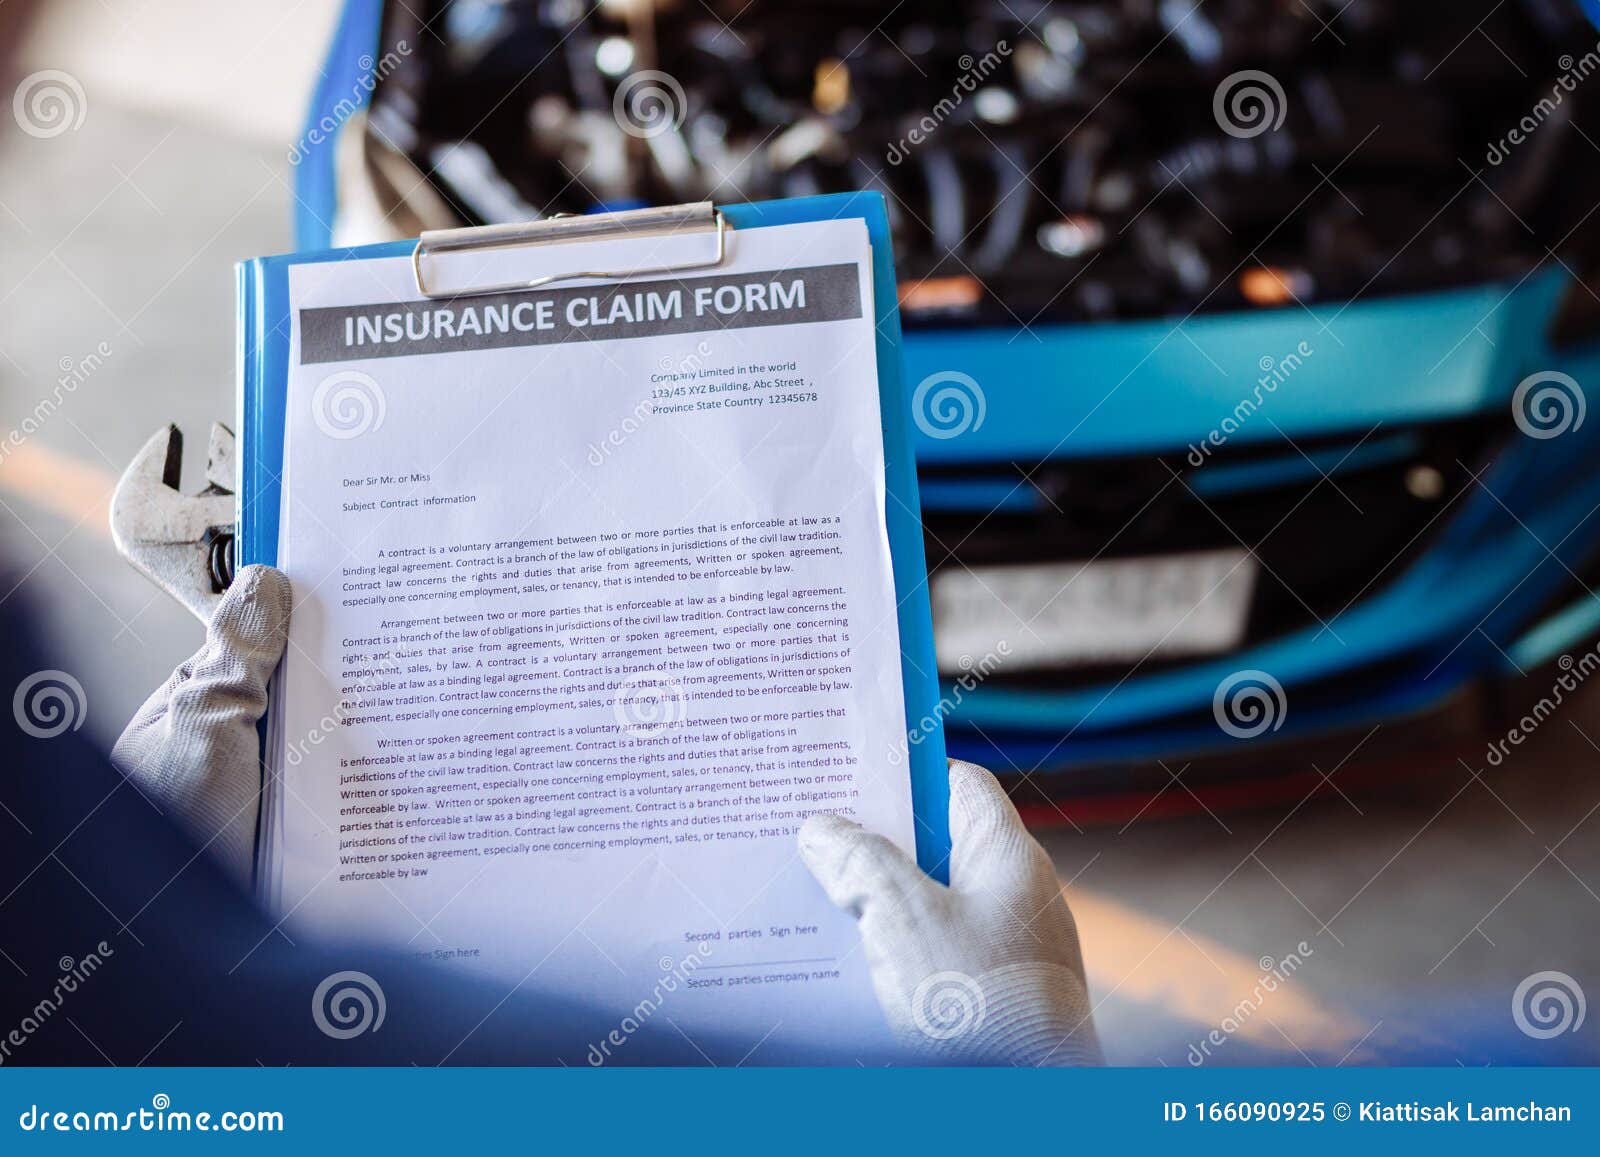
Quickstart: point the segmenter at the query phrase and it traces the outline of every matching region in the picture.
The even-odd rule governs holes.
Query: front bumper
[[[1513,420],[1512,393],[1527,374],[1558,369],[1580,383],[1600,381],[1600,345],[1554,351],[1543,337],[1570,280],[1560,268],[1503,284],[1310,309],[1029,331],[912,331],[905,342],[909,384],[957,371],[978,383],[982,405],[957,435],[927,420],[918,450],[933,583],[943,567],[1159,554],[1220,545],[1248,549],[1263,563],[1247,636],[1238,648],[1206,658],[1008,673],[1002,663],[980,680],[953,670],[944,690],[950,752],[1004,769],[1065,771],[1113,762],[1199,755],[1369,725],[1431,709],[1477,679],[1527,670],[1600,630],[1600,603],[1579,579],[1592,561],[1600,486],[1599,421],[1573,420],[1558,437],[1531,437]],[[1276,726],[1246,741],[1221,728],[1212,711],[1218,685],[1242,669],[1268,673],[1285,690]],[[1291,373],[1264,395],[1254,387],[1262,369],[1298,350]],[[1418,468],[1434,485],[1417,496]],[[1245,395],[1259,402],[1236,416]]]

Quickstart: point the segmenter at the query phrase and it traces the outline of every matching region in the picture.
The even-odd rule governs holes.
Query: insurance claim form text
[[[405,257],[297,265],[291,270],[291,347],[279,560],[295,587],[290,642],[274,693],[260,875],[269,902],[305,931],[379,940],[518,989],[576,994],[596,1008],[596,1041],[672,977],[659,1009],[677,1028],[779,1056],[788,1041],[850,1054],[883,1033],[853,920],[832,908],[797,856],[796,829],[814,811],[843,811],[912,852],[913,820],[905,762],[906,716],[889,545],[869,245],[860,219],[730,231],[726,262],[711,271],[567,282],[534,291],[422,299]],[[442,256],[435,273],[498,284],[551,269],[655,268],[707,240],[669,236]]]

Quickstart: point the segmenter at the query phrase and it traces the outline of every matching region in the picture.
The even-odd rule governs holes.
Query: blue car
[[[709,4],[659,16],[652,30],[579,5],[348,2],[297,155],[300,245],[324,248],[359,201],[400,231],[674,200],[749,199],[859,187],[883,190],[894,222],[948,748],[1057,795],[1161,785],[1180,760],[1239,772],[1264,745],[1330,740],[1346,752],[1377,724],[1418,717],[1582,651],[1600,632],[1595,512],[1600,506],[1600,417],[1587,417],[1585,389],[1600,380],[1600,298],[1593,287],[1596,226],[1564,188],[1600,177],[1600,123],[1583,88],[1600,63],[1595,31],[1578,4],[1238,3],[1223,20],[1192,4],[950,4],[933,13],[819,2],[798,22],[791,6]]]

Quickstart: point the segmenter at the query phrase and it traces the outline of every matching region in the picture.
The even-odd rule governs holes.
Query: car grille
[[[1150,557],[1225,549],[1249,551],[1260,563],[1241,646],[1248,647],[1294,630],[1330,622],[1355,602],[1381,589],[1427,546],[1506,431],[1499,422],[1474,421],[1409,426],[1258,448],[1220,448],[1203,466],[1193,466],[1183,454],[922,467],[925,543],[932,584],[948,569]],[[988,677],[994,686],[1068,687],[1121,678],[1132,670],[1155,671],[1193,659],[1153,657],[1143,661],[1064,663],[1054,669],[1017,671],[1001,665]]]

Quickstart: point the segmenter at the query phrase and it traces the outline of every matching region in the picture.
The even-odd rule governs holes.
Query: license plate
[[[958,674],[982,663],[984,670],[1025,670],[1213,654],[1237,647],[1243,637],[1259,564],[1241,550],[1216,550],[1168,556],[1010,566],[950,567],[935,576],[931,590],[937,661],[941,673]]]

